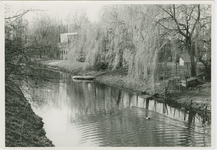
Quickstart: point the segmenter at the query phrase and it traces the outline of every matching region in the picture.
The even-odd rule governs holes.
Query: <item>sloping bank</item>
[[[6,85],[5,88],[5,120],[5,146],[8,147],[51,147],[55,146],[52,143],[46,136],[45,130],[43,129],[43,125],[42,118],[41,118],[35,114],[31,108],[31,106],[26,99],[21,91],[18,87],[15,87],[11,88],[10,85]]]
[[[180,107],[184,107],[189,108],[191,104],[191,106],[194,110],[198,112],[201,111],[206,111],[210,113],[211,111],[211,83],[203,83],[205,84],[201,85],[200,92],[199,89],[194,89],[182,92],[177,92],[169,95],[168,98],[167,102],[170,103],[179,105]],[[96,77],[96,81],[106,84],[113,85],[118,87],[130,89],[137,92],[142,94],[142,91],[148,91],[148,85],[144,84],[128,82],[127,77],[128,76],[120,74],[114,73],[106,73],[104,74]],[[164,96],[164,87],[159,85],[156,88],[160,96],[160,98],[156,98],[156,100],[161,101],[163,100]],[[145,97],[150,96],[152,95],[144,95],[144,96],[141,94],[141,97]]]
[[[211,83],[203,83],[205,84],[201,85],[200,92],[199,89],[193,89],[188,91],[182,92],[173,93],[168,96],[166,100],[164,100],[164,88],[161,86],[156,87],[157,90],[159,94],[159,98],[153,98],[156,100],[160,102],[164,102],[174,107],[179,108],[186,111],[192,111],[197,112],[209,125],[211,122]],[[142,97],[146,98],[152,96],[150,95],[144,95],[143,96],[142,91],[147,90],[148,92],[148,85],[143,84],[128,82],[127,77],[127,76],[120,73],[106,73],[104,74],[96,77],[96,81],[102,83],[128,89],[132,91],[134,91],[140,94],[140,97]]]
[[[96,81],[102,83],[122,88],[124,88],[140,93],[147,90],[148,92],[149,87],[147,84],[131,82],[128,81],[126,73],[122,71],[106,72],[86,71],[82,70],[81,65],[80,68],[75,66],[77,66],[78,65],[71,63],[70,65],[66,66],[65,67],[64,61],[58,61],[60,62],[59,64],[57,60],[54,65],[50,65],[49,61],[44,61],[42,66],[48,66],[49,69],[58,70],[65,72],[70,73],[73,75],[89,75],[96,76]],[[178,107],[183,107],[187,109],[191,106],[191,110],[192,109],[202,115],[207,115],[207,113],[210,118],[211,116],[211,83],[205,83],[201,85],[200,92],[199,89],[194,89],[180,93],[181,92],[171,94],[168,98],[167,102]],[[164,86],[159,85],[155,87],[160,95],[160,98],[155,100],[163,101],[162,100],[164,96]]]

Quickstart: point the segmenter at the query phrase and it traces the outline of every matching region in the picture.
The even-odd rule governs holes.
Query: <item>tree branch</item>
[[[190,34],[190,36],[191,38],[193,34],[197,24],[199,22],[200,18],[200,4],[198,4],[198,15],[196,20],[193,26],[192,30]]]

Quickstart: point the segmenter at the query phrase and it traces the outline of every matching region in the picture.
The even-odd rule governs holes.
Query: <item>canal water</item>
[[[39,71],[43,78],[43,79],[35,81],[28,81],[28,93],[25,94],[30,101],[33,109],[36,114],[43,118],[44,128],[47,134],[46,135],[53,143],[57,147],[143,147],[161,147],[165,146],[169,147],[180,146],[189,146],[204,147],[211,146],[211,127],[208,118],[203,118],[195,112],[185,110],[184,108],[173,107],[166,103],[161,103],[154,100],[147,100],[136,93],[126,90],[95,82],[86,82],[74,81],[70,75],[58,72],[44,71]]]

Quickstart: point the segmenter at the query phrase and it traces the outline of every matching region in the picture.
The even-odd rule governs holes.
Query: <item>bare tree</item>
[[[59,52],[58,45],[61,32],[62,33],[66,32],[67,28],[65,25],[61,24],[61,22],[57,22],[57,21],[45,15],[40,15],[35,18],[33,24],[31,28],[31,31],[29,41],[30,42],[32,47],[31,47],[34,52],[35,50],[35,54],[39,56],[40,58],[45,57],[51,58],[53,57],[57,57]]]
[[[168,34],[178,39],[182,42],[183,50],[187,52],[190,57],[191,67],[191,76],[195,76],[196,74],[196,68],[197,62],[201,60],[202,53],[201,52],[202,48],[201,47],[200,48],[198,43],[202,41],[206,43],[210,42],[211,37],[206,41],[205,42],[202,38],[204,33],[204,29],[209,30],[211,26],[211,6],[209,5],[203,5],[199,4],[195,5],[183,5],[185,4],[178,5],[172,4],[174,5],[163,5],[157,6],[163,11],[160,11],[161,13],[158,17],[158,21],[157,23],[161,25],[161,26],[166,32]]]

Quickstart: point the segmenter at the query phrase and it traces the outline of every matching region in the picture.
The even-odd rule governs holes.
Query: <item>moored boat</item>
[[[96,78],[93,76],[73,76],[72,78],[75,80],[94,80]]]

